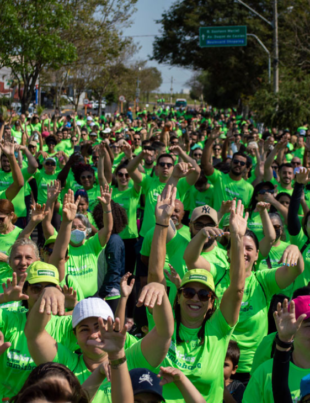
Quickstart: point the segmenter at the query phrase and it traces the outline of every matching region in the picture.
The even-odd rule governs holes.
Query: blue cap
[[[156,374],[146,369],[142,368],[137,368],[129,371],[129,373],[131,378],[134,396],[141,393],[149,393],[157,396],[161,401],[166,402],[162,395],[162,386],[160,386],[160,378],[158,378]]]
[[[300,401],[306,396],[310,394],[310,374],[301,379],[300,388]]]

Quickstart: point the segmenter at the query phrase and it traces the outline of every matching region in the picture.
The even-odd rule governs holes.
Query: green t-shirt
[[[58,152],[58,151],[62,151],[69,155],[68,152],[73,152],[73,150],[71,140],[65,139],[67,140],[62,140],[55,146],[54,150]]]
[[[208,205],[212,207],[213,207],[214,201],[214,189],[213,185],[209,185],[211,186],[206,190],[202,192],[199,191],[193,186],[189,189],[184,200],[184,209],[190,212],[189,217],[190,218],[193,210],[197,207],[203,206],[204,205]]]
[[[290,243],[299,247],[300,252],[303,248],[304,249],[302,255],[304,260],[304,270],[295,280],[293,284],[293,292],[297,289],[302,287],[307,286],[310,280],[310,244],[309,244],[304,248],[304,246],[308,240],[308,239],[304,233],[302,227],[298,235],[294,236],[290,236]]]
[[[236,197],[238,201],[240,198],[247,209],[252,198],[253,190],[253,186],[243,179],[243,178],[239,181],[235,181],[230,178],[229,174],[225,174],[216,169],[215,168],[212,175],[207,177],[209,181],[213,184],[214,188],[214,193],[215,195],[213,208],[218,211],[221,207],[222,201],[226,201],[231,200]]]
[[[119,234],[122,239],[138,238],[137,217],[137,210],[140,198],[141,192],[136,192],[135,188],[132,187],[122,191],[114,187],[112,197],[113,201],[123,207],[126,211],[127,216],[128,220],[128,224],[124,230]]]
[[[89,239],[82,245],[78,247],[75,247],[69,244],[69,259],[66,263],[66,274],[69,274],[75,277],[81,288],[84,294],[85,298],[92,296],[97,292],[98,288],[98,274],[97,263],[99,255],[103,249],[100,243],[98,233]]]
[[[141,229],[140,234],[143,238],[146,235],[147,231],[155,225],[155,209],[157,202],[158,195],[160,195],[165,187],[167,183],[162,183],[157,176],[152,177],[142,174],[142,180],[140,184],[145,195],[145,210],[144,217]],[[181,178],[178,182],[177,189],[177,199],[182,201],[186,193],[190,186],[185,178]]]
[[[10,232],[6,234],[0,234],[0,252],[1,252],[7,255],[11,246],[13,245],[20,234],[23,230],[20,228],[14,225],[14,229]],[[6,269],[10,269],[10,266],[5,262],[0,262],[0,277],[2,272],[8,270]]]
[[[98,196],[101,197],[100,186],[94,183],[93,187],[91,189],[87,190],[86,190],[88,197],[89,204],[89,208],[90,212],[92,212],[97,204],[98,202]]]
[[[75,278],[71,275],[66,275],[59,285],[62,287],[66,284],[68,288],[72,287],[77,293],[77,301],[80,301],[84,299],[84,295],[82,290],[79,284]]]
[[[41,171],[37,171],[34,177],[36,181],[38,190],[38,204],[42,204],[46,203],[47,199],[47,185],[50,185],[52,181],[56,180],[59,173],[55,172],[54,174],[50,175],[46,174],[43,168]]]
[[[177,230],[180,235],[184,237],[187,241],[190,241],[191,240],[191,236],[189,227],[185,225],[184,225],[179,229]]]
[[[217,309],[210,319],[205,323],[205,339],[203,344],[201,345],[198,335],[200,328],[192,329],[188,328],[181,324],[179,334],[182,340],[181,344],[176,342],[176,324],[169,349],[167,354],[161,365],[164,367],[172,367],[180,369],[189,379],[202,395],[207,402],[222,402],[224,383],[223,370],[224,362],[229,341],[234,327],[229,326],[224,318],[220,309]],[[163,396],[167,403],[184,403],[184,398],[173,382],[163,386]],[[159,372],[159,367],[155,369],[149,366],[139,349],[139,343],[137,343],[130,349],[135,353],[132,355],[134,367],[147,368],[157,373]],[[153,317],[148,313],[149,325],[150,330],[154,326]]]
[[[257,237],[259,242],[263,239],[264,235],[263,230],[263,226],[259,212],[253,212],[249,218],[247,224],[247,228],[252,231],[254,232]]]
[[[12,202],[14,206],[14,210],[17,217],[25,217],[27,216],[27,212],[25,202],[25,187],[23,186],[15,197]],[[2,190],[6,190],[14,181],[13,182],[12,172],[5,172],[2,170],[0,170],[0,191]],[[22,168],[21,171],[25,181],[26,181],[33,175],[28,173],[28,168]]]
[[[120,163],[123,158],[126,159],[126,157],[124,153],[122,151],[121,153],[115,156],[113,162],[112,169],[113,173],[115,169]]]
[[[268,311],[270,302],[273,295],[279,293],[280,289],[276,282],[275,275],[277,269],[272,269],[255,272],[257,273],[252,272],[250,276],[246,278],[244,292],[239,316],[239,320],[232,335],[232,339],[236,341],[240,349],[240,358],[237,372],[250,372],[255,352],[263,337],[267,335],[268,329]],[[216,270],[214,273],[211,267],[211,273],[215,279],[217,297],[221,300],[224,293],[230,283],[229,270],[223,271]]]
[[[35,365],[28,350],[27,341],[24,331],[27,317],[25,312],[11,312],[0,308],[0,330],[4,335],[4,340],[12,344],[10,348],[5,353],[0,356],[0,397],[11,397],[18,393],[33,369]],[[72,351],[78,348],[74,334],[72,330],[72,316],[66,316],[60,317],[56,316],[52,316],[46,327],[46,331],[58,342],[63,344]]]
[[[248,384],[243,397],[243,403],[274,403],[272,385],[272,375],[273,359],[270,359],[262,364],[253,374]],[[295,402],[299,401],[300,395],[300,383],[302,378],[309,374],[309,369],[299,368],[290,361],[288,384],[291,393],[292,401]]]
[[[256,351],[254,356],[253,363],[251,371],[251,375],[254,375],[253,374],[260,365],[272,358],[271,353],[272,355],[272,351],[273,343],[274,343],[277,332],[272,332],[274,333],[269,334],[263,338]]]
[[[17,131],[13,126],[11,129],[11,134],[16,140],[18,144],[21,144],[22,137],[22,133],[21,131]]]

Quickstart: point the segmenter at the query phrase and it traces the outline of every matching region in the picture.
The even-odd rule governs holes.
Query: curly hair
[[[115,203],[112,199],[111,202],[111,207],[113,219],[113,225],[112,234],[119,234],[128,224],[128,218],[126,212],[126,210],[117,203]],[[97,226],[99,230],[104,227],[103,226],[103,211],[102,207],[100,203],[98,203],[95,207],[92,213],[92,215]]]
[[[36,398],[47,398],[54,402],[61,400],[69,401],[73,403],[87,403],[89,400],[87,394],[83,389],[75,375],[68,368],[61,364],[49,362],[40,365],[33,369],[19,393],[9,401],[13,403],[23,403],[32,401]],[[56,377],[62,379],[66,379],[72,391],[71,393],[61,387],[59,384],[52,383],[48,380],[52,377]]]
[[[93,175],[94,177],[94,171],[90,164],[79,163],[72,169],[74,176],[75,181],[80,185],[81,185],[80,178],[81,174],[86,171],[89,172],[91,172]]]

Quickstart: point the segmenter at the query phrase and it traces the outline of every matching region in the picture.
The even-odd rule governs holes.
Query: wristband
[[[110,211],[103,211],[104,214],[107,214],[112,212],[112,210],[108,210]]]
[[[122,357],[122,358],[110,361],[109,362],[112,369],[116,369],[122,364],[125,362],[126,362],[126,356]]]
[[[278,335],[278,332],[276,335],[276,344],[280,347],[286,349],[291,348],[293,344],[293,341],[289,342],[285,342],[281,340],[280,339]]]
[[[157,223],[156,224],[156,225],[166,228],[170,227],[168,226],[170,225],[165,225]]]

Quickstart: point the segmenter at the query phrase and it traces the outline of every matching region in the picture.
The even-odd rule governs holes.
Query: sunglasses
[[[45,166],[55,166],[57,165],[53,162],[47,162],[46,161]]]
[[[274,194],[274,189],[261,189],[258,193],[262,195],[267,193]]]
[[[201,154],[193,154],[194,157],[201,157],[203,155]]]
[[[213,150],[217,151],[221,151],[221,148],[216,148]]]
[[[80,177],[81,180],[88,179],[92,179],[93,177],[93,175],[89,174],[91,175],[85,175],[84,177],[84,175]]]
[[[170,168],[174,166],[175,165],[171,163],[159,162],[158,165],[163,168],[167,167]]]
[[[273,171],[274,170],[277,170],[278,168],[278,166],[272,166]]]
[[[171,142],[172,145],[178,145],[180,143],[176,142]]]
[[[134,141],[140,141],[140,138],[134,138]]]
[[[235,165],[239,165],[240,163],[241,166],[245,166],[246,164],[247,163],[239,160],[233,160],[233,162]]]
[[[293,164],[291,165],[301,165],[301,162],[293,162],[294,161],[290,162]]]
[[[75,143],[76,141],[77,143],[77,139],[71,139],[71,142]]]
[[[211,291],[204,289],[202,289],[197,292],[194,288],[188,287],[183,287],[185,288],[180,288],[180,290],[185,299],[193,299],[196,294],[197,294],[199,301],[204,302],[215,299],[214,293]]]
[[[46,286],[41,285],[43,284],[37,283],[39,284],[33,284],[29,285],[31,292],[37,294],[41,292]],[[55,286],[57,285],[52,284],[50,285],[49,286],[57,287]]]
[[[117,174],[120,178],[125,177],[125,178],[129,178],[129,174],[127,172],[126,174],[124,173],[118,172]]]

